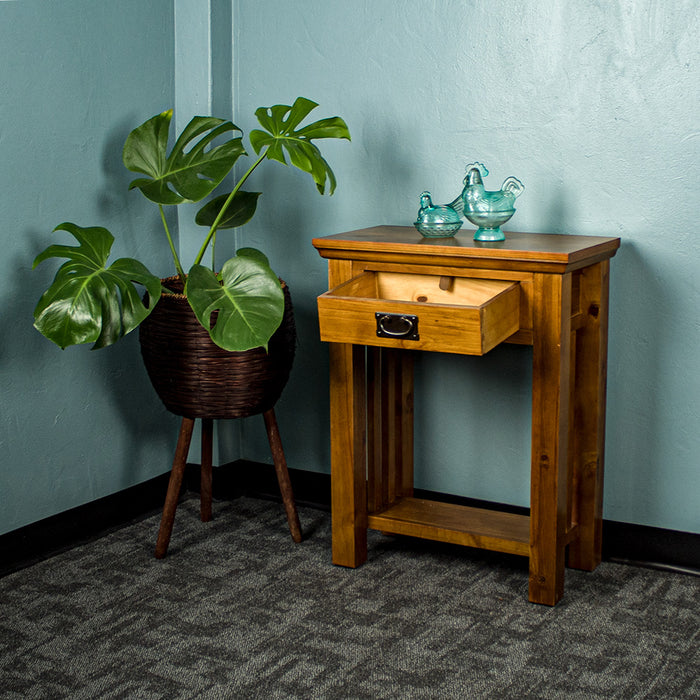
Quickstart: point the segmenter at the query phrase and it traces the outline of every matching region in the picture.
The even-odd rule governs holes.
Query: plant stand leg
[[[180,430],[174,459],[164,506],[155,551],[155,557],[159,559],[165,557],[172,532],[177,504],[181,487],[194,425],[194,419],[188,418],[183,418]]]
[[[201,428],[201,460],[200,483],[200,518],[202,522],[207,522],[211,520],[212,516],[212,465],[213,443],[213,420],[208,418],[203,418]]]
[[[302,538],[301,528],[287,466],[276,420],[274,409],[268,409],[263,415],[275,468],[292,538],[297,543],[301,542]]]

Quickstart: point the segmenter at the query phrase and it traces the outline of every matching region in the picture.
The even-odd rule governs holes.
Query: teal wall
[[[341,114],[350,126],[354,142],[322,144],[340,184],[334,197],[319,197],[308,177],[273,163],[256,174],[254,184],[265,193],[256,219],[235,234],[235,243],[262,247],[292,288],[301,341],[290,384],[277,409],[289,466],[319,472],[329,471],[327,349],[319,342],[314,297],[326,289],[326,264],[310,245],[311,237],[382,223],[411,224],[423,188],[444,202],[458,194],[465,164],[478,158],[490,167],[489,187],[513,173],[527,186],[511,226],[520,230],[621,236],[624,244],[612,264],[607,464],[605,518],[700,533],[700,364],[699,360],[700,244],[695,236],[700,130],[697,114],[700,9],[694,1],[549,2],[546,7],[524,1],[460,0],[384,2],[307,0],[61,0],[0,3],[0,235],[3,239],[0,383],[4,399],[0,413],[0,533],[119,490],[168,470],[178,422],[159,407],[142,369],[135,337],[97,354],[78,347],[61,352],[31,329],[31,310],[52,273],[47,264],[30,274],[30,263],[59,221],[105,225],[120,235],[114,253],[148,258],[155,272],[169,272],[153,210],[137,193],[129,193],[119,153],[127,132],[150,115],[176,103],[180,121],[206,106],[224,117],[232,104],[234,120],[247,131],[254,126],[253,109],[304,95],[319,102],[318,117]],[[477,498],[528,504],[531,350],[503,345],[482,359],[424,355],[417,364],[417,485]],[[219,427],[219,460],[242,457],[270,462],[261,418]],[[181,250],[186,254],[192,245],[183,219]]]
[[[110,349],[92,353],[83,347],[61,351],[31,328],[32,310],[56,268],[47,262],[31,273],[32,258],[52,240],[52,228],[66,219],[82,225],[106,225],[117,237],[114,254],[148,258],[155,272],[168,272],[167,259],[161,252],[157,214],[137,192],[127,193],[129,174],[121,164],[121,148],[130,128],[174,103],[174,44],[172,3],[159,0],[65,0],[0,2],[0,236],[4,253],[0,258],[1,327],[0,354],[0,532],[5,532],[122,489],[168,470],[178,423],[158,405],[141,364],[136,336]]]
[[[412,224],[422,189],[431,189],[437,201],[449,201],[460,191],[465,163],[480,159],[492,170],[486,184],[495,188],[510,173],[520,177],[527,187],[509,227],[522,231],[620,236],[624,244],[612,264],[605,518],[700,533],[700,239],[697,235],[700,127],[697,97],[700,92],[700,6],[693,0],[664,3],[647,0],[599,2],[458,0],[382,2],[313,0],[248,2],[234,2],[235,121],[250,128],[253,108],[305,95],[321,103],[320,115],[341,114],[351,127],[353,144],[330,144],[326,151],[340,183],[333,198],[319,198],[310,183],[283,168],[269,168],[255,183],[265,192],[262,215],[242,230],[242,241],[270,249],[279,273],[290,282],[299,319],[301,342],[295,373],[278,411],[289,462],[293,467],[327,471],[329,460],[325,348],[317,341],[314,297],[326,288],[326,265],[310,246],[311,237],[383,223]],[[479,498],[527,505],[529,499],[530,349],[503,345],[484,359],[426,355],[418,365],[416,453],[419,486]],[[256,422],[245,432],[245,456],[264,460],[267,449]]]

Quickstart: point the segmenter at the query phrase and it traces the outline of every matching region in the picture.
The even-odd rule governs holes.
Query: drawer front
[[[479,286],[478,294],[470,294],[468,279],[459,279],[454,295],[445,290],[444,278],[420,275],[395,275],[396,280],[377,279],[382,273],[366,272],[361,275],[320,296],[318,302],[320,331],[322,341],[476,355],[482,355],[507,338],[519,329],[520,305],[520,287],[517,282],[491,281],[487,290],[483,291],[484,280],[474,280],[474,284]],[[473,298],[478,300],[479,304],[449,303],[435,303],[413,299],[458,301]],[[404,299],[383,298],[404,295],[412,298]]]

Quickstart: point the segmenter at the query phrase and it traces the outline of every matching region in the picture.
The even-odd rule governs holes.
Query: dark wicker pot
[[[229,352],[215,345],[192,311],[185,296],[181,294],[163,294],[153,311],[140,327],[141,352],[150,379],[156,392],[168,410],[177,415],[192,418],[227,419],[244,417],[261,413],[273,407],[279,398],[287,382],[294,358],[296,334],[292,303],[287,285],[283,282],[285,309],[282,323],[269,342],[268,351],[258,348],[243,352]],[[163,280],[164,286],[178,291],[179,279],[175,277]]]

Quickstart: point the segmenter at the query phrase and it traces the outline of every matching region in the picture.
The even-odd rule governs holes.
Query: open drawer
[[[475,355],[482,355],[506,339],[519,329],[520,305],[520,286],[518,282],[459,277],[375,271],[367,271],[318,297],[320,332],[323,341]]]

